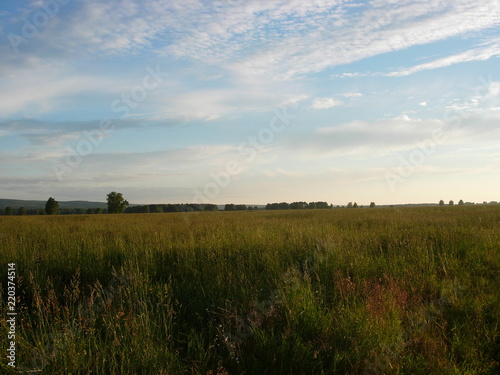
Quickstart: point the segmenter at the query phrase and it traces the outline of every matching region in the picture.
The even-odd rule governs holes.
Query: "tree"
[[[26,215],[27,213],[27,209],[23,206],[21,206],[18,211],[19,215]]]
[[[464,201],[461,199],[458,204],[459,205],[464,205]]]
[[[107,195],[107,197],[108,213],[113,214],[119,213],[123,213],[128,206],[129,206],[129,202],[122,197],[124,196],[120,193],[114,192],[112,192]]]
[[[289,207],[291,208],[289,209],[304,209],[308,207],[308,204],[305,202],[299,201],[301,202],[292,202]]]
[[[327,202],[321,201],[316,201],[318,202],[313,202],[309,203],[310,208],[322,209],[326,209],[330,208],[330,206]]]
[[[374,208],[376,206],[375,202],[371,202],[370,204],[370,208]]]
[[[167,208],[163,211],[170,212],[180,212],[180,209],[178,204],[167,204],[166,207]]]
[[[55,215],[57,214],[59,209],[59,205],[57,201],[54,198],[50,197],[46,203],[45,209],[45,213],[48,215]]]
[[[444,206],[444,200],[440,200],[439,203],[440,206]]]
[[[9,206],[5,208],[5,215],[13,215],[14,211],[12,207]]]
[[[224,211],[236,211],[236,207],[235,204],[226,204],[225,207]]]
[[[450,200],[449,203],[450,206],[453,206],[454,205],[454,201],[452,200]]]
[[[348,202],[347,207],[348,208],[352,208],[353,207],[353,203],[352,202]]]
[[[355,202],[352,207],[354,208],[358,208],[358,206],[356,202]]]

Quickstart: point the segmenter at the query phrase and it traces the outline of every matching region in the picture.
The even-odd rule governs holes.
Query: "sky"
[[[121,192],[130,203],[216,203],[265,204],[269,202],[326,201],[335,205],[360,204],[437,203],[440,199],[471,202],[500,201],[500,2],[488,0],[307,0],[192,0],[174,1],[152,0],[37,0],[0,3],[0,198],[104,201],[111,190]]]

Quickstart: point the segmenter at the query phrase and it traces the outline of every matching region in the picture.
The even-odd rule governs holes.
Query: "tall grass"
[[[349,209],[259,212],[210,212],[190,215],[187,221],[179,214],[93,215],[54,217],[0,217],[0,281],[5,294],[7,263],[16,262],[18,271],[18,370],[50,374],[383,374],[494,374],[500,372],[500,341],[498,332],[500,313],[500,209],[494,206],[462,207]],[[1,296],[1,317],[6,317],[5,295]],[[7,339],[7,326],[1,318],[1,337]],[[6,360],[1,367],[7,373]]]

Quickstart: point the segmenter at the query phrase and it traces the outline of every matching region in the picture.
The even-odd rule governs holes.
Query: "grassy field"
[[[7,346],[6,299],[7,263],[17,263],[17,371],[48,374],[458,374],[495,374],[500,372],[500,206],[480,206],[237,212],[232,213],[99,215],[0,217],[0,281],[2,285],[0,329],[3,356],[0,372],[9,373],[5,354]]]

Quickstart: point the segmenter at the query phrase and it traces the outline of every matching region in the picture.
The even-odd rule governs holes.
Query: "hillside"
[[[20,207],[24,207],[27,209],[44,209],[45,207],[46,201],[30,200],[4,199],[0,199],[0,209],[7,207],[11,207],[15,209]],[[79,201],[59,201],[59,209],[73,209],[80,208],[84,209],[93,208],[100,208],[104,209],[107,208],[107,204],[103,202]]]

